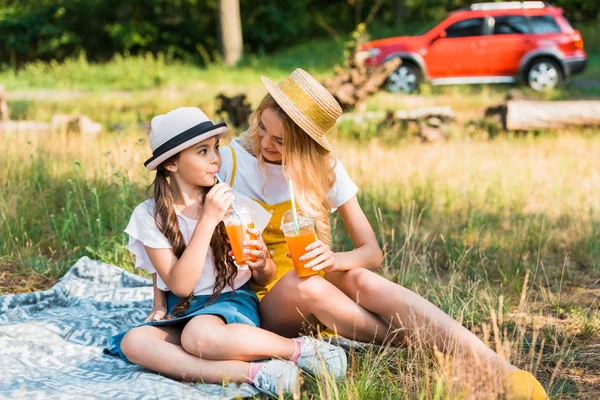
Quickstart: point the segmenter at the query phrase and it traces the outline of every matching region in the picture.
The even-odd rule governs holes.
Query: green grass
[[[592,282],[600,277],[600,255],[598,221],[600,206],[594,188],[598,187],[600,141],[599,137],[566,136],[500,138],[493,141],[454,141],[432,147],[409,141],[394,146],[338,141],[334,147],[360,189],[359,200],[376,231],[385,256],[382,274],[424,296],[485,338],[485,327],[491,325],[490,309],[501,310],[506,315],[501,335],[516,363],[526,368],[534,361],[528,350],[536,331],[544,334],[544,353],[535,356],[536,372],[547,386],[558,359],[564,363],[551,385],[558,399],[589,391],[573,382],[577,368],[593,368],[574,356],[580,351],[590,351],[586,344],[600,339],[600,318],[593,304],[582,302],[574,290],[595,290]],[[59,277],[80,257],[84,255],[132,269],[133,262],[125,247],[124,227],[134,206],[145,198],[145,190],[151,176],[141,165],[148,152],[143,132],[130,131],[119,134],[108,134],[95,139],[62,136],[8,135],[0,143],[0,187],[0,263],[25,276]],[[451,398],[460,390],[444,381],[444,366],[426,357],[427,351],[384,348],[356,358],[348,379],[334,388],[325,382],[307,382],[305,395],[320,398],[320,391],[338,390],[339,398],[412,398],[420,393],[425,398]],[[333,218],[335,249],[350,249],[351,242],[338,216]],[[523,316],[515,313],[520,304],[526,274],[528,278]],[[560,312],[564,325],[554,326],[551,318]],[[546,321],[541,326],[532,319]]]

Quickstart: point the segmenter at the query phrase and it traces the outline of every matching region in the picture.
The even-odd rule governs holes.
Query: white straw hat
[[[335,126],[337,119],[342,115],[342,110],[339,104],[327,89],[320,84],[317,80],[304,70],[299,68],[277,85],[265,76],[261,77],[262,81],[273,98],[289,117],[320,145],[327,150],[331,152],[331,146],[325,136],[328,131]]]
[[[144,164],[148,170],[155,170],[161,163],[174,155],[191,146],[214,136],[222,137],[227,131],[227,127],[225,123],[215,124],[198,108],[194,107],[182,107],[161,115],[155,116],[151,122],[151,130],[149,136],[149,140],[153,155]]]

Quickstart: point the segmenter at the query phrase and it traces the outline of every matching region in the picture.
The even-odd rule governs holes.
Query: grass
[[[499,138],[493,141],[456,141],[428,147],[412,141],[391,147],[373,141],[363,144],[338,140],[335,148],[361,190],[358,197],[375,229],[386,254],[382,274],[426,297],[484,338],[493,323],[491,309],[505,316],[498,340],[510,348],[507,352],[519,365],[533,370],[548,385],[554,373],[551,390],[557,398],[577,397],[600,391],[600,383],[593,375],[595,362],[578,356],[598,357],[592,344],[600,338],[600,314],[596,299],[600,294],[597,282],[600,277],[598,223],[600,205],[595,190],[598,185],[600,138],[568,135],[562,136],[511,138]],[[14,276],[45,278],[37,287],[47,285],[66,271],[78,257],[85,255],[131,269],[134,263],[125,248],[126,237],[122,232],[133,207],[145,198],[145,188],[152,176],[141,165],[147,154],[145,135],[140,131],[130,131],[118,134],[107,134],[96,139],[54,136],[50,138],[24,134],[5,135],[0,143],[0,183],[0,264]],[[426,398],[451,398],[462,389],[447,385],[456,368],[445,370],[432,354],[415,350],[384,348],[357,358],[348,379],[337,388],[339,398],[411,398],[420,393]],[[339,251],[352,245],[338,217],[333,217],[335,246]],[[334,390],[323,382],[306,382],[306,396],[320,397],[319,390]],[[36,289],[30,285],[22,290]]]

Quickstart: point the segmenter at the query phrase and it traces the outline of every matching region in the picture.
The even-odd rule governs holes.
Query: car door
[[[464,77],[481,75],[481,70],[485,60],[479,51],[479,47],[484,30],[485,18],[469,18],[454,23],[448,26],[437,39],[433,40],[429,46],[426,53],[423,57],[427,65],[429,75],[431,79],[450,77]]]
[[[487,60],[485,67],[486,75],[491,76],[517,76],[521,59],[532,45],[530,37],[531,29],[528,19],[523,15],[498,15],[489,18],[489,33],[481,44],[480,50],[483,56]]]

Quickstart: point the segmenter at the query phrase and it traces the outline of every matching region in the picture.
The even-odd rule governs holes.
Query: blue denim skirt
[[[259,300],[248,282],[234,292],[223,292],[216,300],[207,305],[210,295],[193,296],[191,300],[189,308],[181,315],[163,320],[146,322],[137,326],[168,326],[186,323],[194,317],[200,315],[215,315],[221,317],[227,324],[238,323],[259,327],[260,325],[259,312]],[[108,338],[107,346],[104,349],[104,353],[120,357],[124,360],[129,361],[123,353],[121,349],[121,342],[127,331],[125,331]],[[169,315],[173,309],[182,299],[171,292],[168,292],[167,305],[167,315]]]

